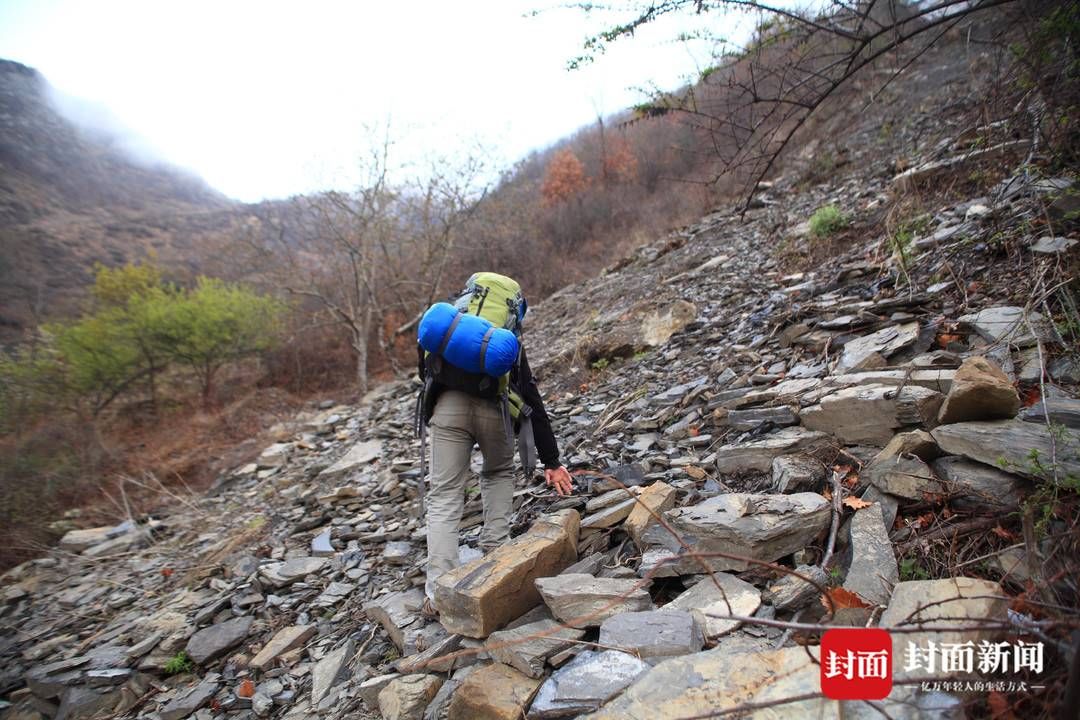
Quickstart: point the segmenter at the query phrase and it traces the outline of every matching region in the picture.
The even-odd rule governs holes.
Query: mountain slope
[[[0,60],[0,340],[9,340],[41,318],[70,308],[89,278],[95,262],[113,265],[156,253],[164,263],[198,263],[208,245],[233,222],[235,204],[186,171],[135,159],[124,148],[125,138],[108,130],[78,126],[57,110],[49,84],[37,71],[8,60]]]

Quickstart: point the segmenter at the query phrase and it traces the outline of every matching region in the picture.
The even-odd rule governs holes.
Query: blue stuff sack
[[[509,372],[515,364],[520,348],[519,341],[513,332],[502,328],[497,328],[489,321],[478,316],[459,312],[454,306],[447,303],[436,303],[427,310],[422,318],[418,328],[419,343],[427,352],[441,356],[452,365],[468,372],[485,374],[494,377],[499,377]]]

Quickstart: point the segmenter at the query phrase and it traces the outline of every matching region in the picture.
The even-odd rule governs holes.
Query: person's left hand
[[[556,469],[545,469],[545,477],[548,485],[554,487],[557,493],[561,496],[567,496],[573,493],[573,484],[570,475],[564,465]]]

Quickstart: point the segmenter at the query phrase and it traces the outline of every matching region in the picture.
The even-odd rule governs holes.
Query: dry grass
[[[64,528],[50,529],[48,524],[61,518],[66,509],[80,508],[79,527],[122,522],[128,512],[138,516],[175,503],[175,494],[192,495],[208,488],[218,475],[253,459],[269,441],[265,432],[276,423],[294,416],[306,401],[276,388],[233,387],[238,396],[211,413],[202,412],[195,402],[170,409],[154,420],[122,412],[108,422],[102,434],[108,454],[96,459],[81,450],[88,440],[75,424],[53,419],[0,443],[0,455],[7,464],[17,462],[19,468],[9,467],[3,477],[3,527],[0,531],[0,546],[7,548],[0,558],[0,571],[44,552]],[[120,502],[119,482],[127,503]],[[123,478],[133,478],[141,482],[123,482]]]

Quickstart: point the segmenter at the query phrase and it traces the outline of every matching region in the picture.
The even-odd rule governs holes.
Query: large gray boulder
[[[555,618],[573,627],[597,627],[607,618],[622,612],[634,612],[652,609],[652,600],[642,581],[635,579],[598,578],[585,574],[562,574],[554,577],[538,578],[535,582],[538,591]]]
[[[1060,479],[1070,475],[1080,478],[1080,431],[1063,427],[1052,437],[1047,426],[1015,420],[1000,421],[966,422],[940,426],[931,433],[940,447],[952,454],[961,455],[985,464],[1018,473],[1044,478],[1050,477],[1056,469]]]
[[[669,510],[664,514],[667,522],[689,546],[699,553],[720,553],[768,561],[773,561],[807,546],[829,524],[831,517],[830,504],[824,497],[815,493],[799,493],[788,495],[761,495],[742,493],[732,493],[711,498],[697,505]],[[679,552],[683,545],[661,525],[647,529],[645,536],[649,543],[662,546],[673,552]],[[743,571],[751,564],[737,557],[717,557],[704,559],[711,569]]]
[[[803,425],[807,428],[828,433],[845,443],[884,446],[891,440],[896,432],[904,428],[928,427],[934,425],[943,397],[939,392],[916,386],[905,386],[897,393],[897,388],[884,385],[867,385],[843,388],[822,398],[818,404],[804,409],[801,415]]]

